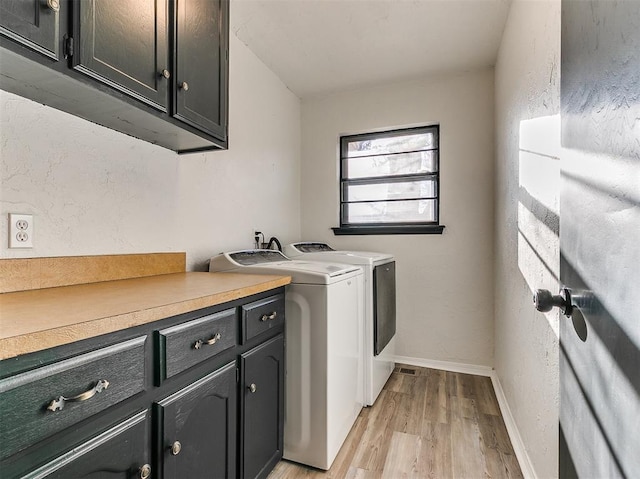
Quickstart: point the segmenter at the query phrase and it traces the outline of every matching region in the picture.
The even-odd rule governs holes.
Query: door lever
[[[541,312],[549,312],[554,307],[558,307],[566,317],[571,317],[573,308],[570,290],[566,288],[562,288],[559,295],[553,295],[549,290],[541,289],[536,290],[533,297],[533,301],[537,310]]]

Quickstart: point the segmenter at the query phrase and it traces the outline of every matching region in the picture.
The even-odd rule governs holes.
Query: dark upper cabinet
[[[241,397],[241,442],[241,478],[265,478],[282,457],[283,447],[284,385],[284,339],[282,333],[274,338],[241,355],[242,386]]]
[[[126,134],[182,153],[227,148],[229,0],[15,0],[0,0],[0,88]]]
[[[168,0],[83,0],[75,3],[74,18],[74,28],[75,50],[72,59],[73,68],[99,80],[135,98],[163,111],[167,111],[170,76],[168,34]]]
[[[158,423],[162,429],[161,439],[162,443],[160,455],[163,472],[162,476],[166,479],[197,478],[235,478],[236,443],[236,372],[235,361],[226,366],[200,379],[165,399],[157,403]]]
[[[26,46],[54,60],[60,60],[60,43],[59,38],[60,18],[65,13],[66,3],[62,3],[58,0],[1,0],[0,5],[0,32],[15,41]]]
[[[176,88],[174,92],[175,104],[174,117],[179,119],[220,139],[226,140],[227,131],[228,33],[228,0],[175,0],[175,40]]]

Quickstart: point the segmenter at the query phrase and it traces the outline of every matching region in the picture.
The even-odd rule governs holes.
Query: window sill
[[[334,235],[389,235],[412,234],[442,234],[445,227],[444,225],[418,225],[414,226],[400,225],[395,226],[345,226],[332,228]]]

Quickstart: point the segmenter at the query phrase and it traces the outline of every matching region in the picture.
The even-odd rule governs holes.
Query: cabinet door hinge
[[[64,38],[64,58],[68,58],[73,56],[74,54],[74,48],[73,37],[72,37],[65,35]]]

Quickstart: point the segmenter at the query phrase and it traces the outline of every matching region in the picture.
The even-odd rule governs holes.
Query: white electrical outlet
[[[33,224],[33,215],[15,214],[10,213],[8,216],[9,218],[9,248],[33,248],[33,233],[34,229]]]

